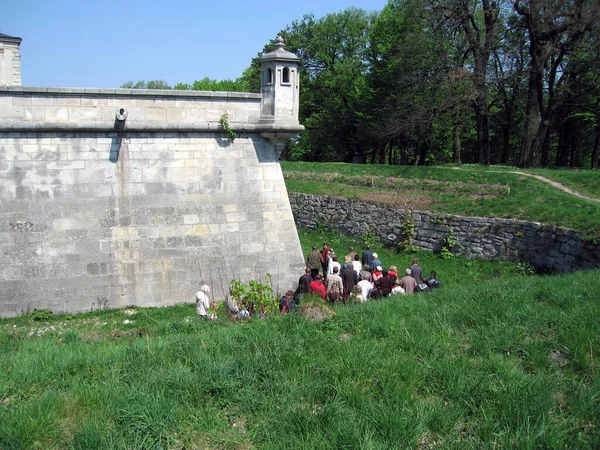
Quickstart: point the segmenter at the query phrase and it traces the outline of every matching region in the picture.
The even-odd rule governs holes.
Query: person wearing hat
[[[371,271],[372,271],[379,266],[381,266],[382,268],[383,264],[382,261],[378,258],[378,254],[377,253],[373,253],[373,259],[371,262],[370,267]]]
[[[383,276],[382,267],[380,266],[376,266],[378,267],[375,267],[371,274],[371,282],[374,283]]]
[[[402,278],[398,284],[403,288],[406,294],[412,294],[414,291],[416,287],[417,283],[415,279],[411,276],[411,269],[407,268],[405,272],[405,276]]]

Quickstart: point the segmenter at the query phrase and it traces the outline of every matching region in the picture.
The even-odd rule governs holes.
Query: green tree
[[[153,80],[145,81],[141,80],[134,83],[133,81],[128,81],[124,83],[120,86],[121,88],[134,89],[159,89],[170,90],[171,88],[169,84],[164,80]]]
[[[521,18],[523,27],[527,30],[529,50],[528,80],[523,137],[519,161],[519,165],[525,167],[536,167],[539,163],[543,148],[548,142],[552,120],[561,105],[559,92],[567,85],[568,78],[563,75],[569,71],[569,66],[573,60],[574,51],[590,29],[597,18],[597,2],[590,0],[531,0],[527,1],[515,0],[514,7]]]

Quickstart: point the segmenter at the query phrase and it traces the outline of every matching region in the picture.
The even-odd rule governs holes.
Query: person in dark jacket
[[[375,283],[375,287],[380,291],[382,296],[390,296],[394,284],[387,270],[383,270],[382,275]]]

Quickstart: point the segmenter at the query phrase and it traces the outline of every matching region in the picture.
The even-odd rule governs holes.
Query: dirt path
[[[521,175],[534,178],[547,183],[554,187],[574,196],[580,198],[598,203],[600,203],[600,199],[586,196],[575,191],[560,183],[545,177],[539,175],[529,174],[524,172],[516,171],[488,171],[495,173],[509,173],[514,174]],[[460,168],[458,167],[451,168],[455,170],[470,171],[467,169]]]

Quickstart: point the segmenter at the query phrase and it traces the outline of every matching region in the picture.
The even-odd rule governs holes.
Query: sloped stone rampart
[[[294,193],[289,196],[296,224],[300,227],[333,229],[350,236],[362,236],[373,230],[385,245],[394,245],[405,239],[401,232],[403,224],[408,220],[414,222],[416,235],[413,244],[421,248],[439,251],[443,240],[452,226],[454,239],[460,244],[455,253],[468,257],[489,260],[497,259],[528,262],[540,269],[551,272],[569,272],[582,269],[600,268],[600,242],[596,239],[589,239],[580,233],[545,224],[511,219],[468,217],[420,211],[407,211],[381,207],[341,198]]]
[[[302,128],[298,125],[260,124],[260,94],[13,87],[0,87],[0,316],[14,316],[41,308],[63,313],[130,306],[164,306],[193,301],[200,282],[210,285],[212,298],[222,300],[232,278],[245,282],[271,274],[274,291],[284,292],[294,287],[303,269],[303,258],[273,138],[278,132],[292,134]],[[238,136],[232,142],[219,128],[219,120],[225,113]],[[128,117],[121,128],[116,115],[122,108]]]

